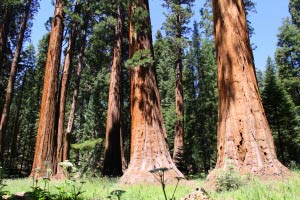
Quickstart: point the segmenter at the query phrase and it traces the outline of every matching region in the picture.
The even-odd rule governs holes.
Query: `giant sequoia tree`
[[[70,151],[70,141],[72,134],[75,117],[75,113],[76,109],[78,103],[77,103],[80,85],[80,83],[82,72],[84,55],[86,46],[87,24],[89,20],[90,19],[85,18],[86,20],[84,24],[83,24],[81,28],[82,30],[80,35],[79,46],[78,58],[76,73],[75,84],[73,90],[71,108],[70,107],[68,122],[66,131],[64,139],[63,149],[63,153],[65,157],[69,157]]]
[[[57,122],[58,120],[57,129],[57,148],[56,153],[57,159],[57,163],[62,162],[65,160],[69,160],[68,156],[67,151],[64,151],[66,143],[67,139],[67,135],[64,131],[65,113],[66,102],[68,85],[69,81],[69,76],[71,69],[74,51],[75,43],[77,35],[77,31],[78,23],[75,19],[71,19],[71,29],[69,34],[68,45],[66,49],[66,53],[64,61],[63,72],[60,82],[59,93],[59,104],[58,117]],[[74,10],[75,17],[78,13],[79,8],[80,4],[76,2]],[[57,170],[58,170],[57,175],[62,177],[63,173],[63,172],[62,168],[58,166]]]
[[[43,172],[45,169],[45,163],[47,162],[51,164],[47,166],[51,168],[54,174],[56,173],[56,152],[55,121],[56,95],[57,91],[58,73],[58,69],[60,64],[61,50],[63,31],[64,28],[63,23],[64,17],[64,13],[63,6],[64,8],[63,0],[56,0],[54,15],[52,22],[46,65],[44,80],[44,85],[42,95],[39,123],[38,131],[36,141],[35,153],[34,158],[31,175],[34,175],[35,168],[40,168]]]
[[[124,156],[122,142],[121,111],[121,100],[120,96],[121,92],[120,89],[121,83],[122,61],[122,27],[123,23],[122,16],[123,15],[120,1],[117,1],[116,17],[117,16],[115,28],[115,39],[114,43],[112,64],[111,68],[110,81],[109,95],[108,100],[108,106],[106,126],[106,132],[105,149],[104,158],[103,175],[110,175],[119,176],[123,174],[123,169],[122,165]]]
[[[260,98],[255,75],[253,59],[249,38],[243,1],[241,0],[231,0],[227,1],[219,0],[213,0],[215,42],[218,70],[218,84],[219,102],[218,109],[219,113],[218,120],[218,155],[216,169],[228,169],[229,165],[233,166],[237,170],[241,173],[250,173],[263,176],[281,175],[289,171],[278,161],[276,154],[273,140]],[[214,173],[211,173],[212,178]]]
[[[131,1],[129,7],[129,55],[130,59],[126,65],[131,68],[131,89],[130,93],[131,111],[131,143],[130,162],[129,167],[122,177],[120,182],[128,184],[156,182],[155,177],[148,171],[157,168],[169,168],[165,175],[169,181],[175,180],[175,177],[183,177],[182,173],[175,166],[170,155],[166,142],[166,135],[163,123],[160,103],[160,99],[155,76],[155,68],[153,64],[153,52],[151,32],[151,25],[149,13],[149,7],[148,0],[139,0],[135,1]]]

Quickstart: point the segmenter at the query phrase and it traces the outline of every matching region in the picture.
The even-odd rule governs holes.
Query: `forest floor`
[[[64,180],[66,181],[44,180],[37,181],[30,178],[24,179],[8,179],[4,180],[5,187],[1,191],[8,191],[9,196],[25,196],[28,194],[38,196],[55,195],[54,199],[85,199],[89,200],[112,199],[116,199],[127,200],[164,200],[165,198],[160,185],[123,186],[118,184],[118,179],[100,178],[87,178],[74,181]],[[289,200],[300,200],[300,171],[294,171],[292,176],[283,180],[274,180],[262,181],[252,177],[246,181],[241,182],[238,189],[231,189],[219,192],[207,190],[209,199],[218,200],[280,200],[284,199]],[[192,184],[187,184],[179,183],[179,185],[174,196],[176,200],[178,200],[200,187],[205,187],[205,181],[202,179],[195,179]],[[168,199],[171,199],[175,186],[171,185],[166,185],[166,192]],[[225,181],[229,185],[234,185],[236,180],[227,177]],[[36,198],[40,200],[44,198]]]

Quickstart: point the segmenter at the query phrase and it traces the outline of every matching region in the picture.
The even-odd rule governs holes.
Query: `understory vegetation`
[[[61,198],[64,199],[83,199],[87,200],[91,199],[117,199],[117,195],[114,194],[119,191],[125,191],[120,197],[120,199],[136,200],[157,199],[164,199],[164,195],[161,190],[161,185],[148,185],[126,186],[122,186],[117,183],[119,179],[113,178],[108,178],[98,177],[96,178],[85,178],[80,181],[73,182],[75,186],[78,187],[82,184],[80,191],[83,193],[76,198]],[[32,184],[33,186],[32,179],[28,178],[23,179],[8,179],[4,181],[7,185],[5,188],[11,195],[22,192],[33,192]],[[60,191],[63,189],[57,189],[63,186],[66,193],[70,193],[73,191],[65,185],[65,181],[59,181],[51,180],[49,183],[49,188],[45,189],[49,191],[52,196],[59,197]],[[179,199],[194,189],[193,185],[187,186],[180,185],[177,189],[175,196],[175,199]],[[176,185],[167,185],[166,190],[167,194],[172,194],[172,193]],[[44,184],[43,180],[40,180],[39,186],[44,190]]]
[[[299,171],[294,171],[290,177],[276,180],[272,180],[262,181],[252,177],[249,182],[243,185],[236,190],[232,190],[220,192],[211,192],[210,195],[211,199],[218,200],[241,200],[245,199],[250,200],[283,200],[281,199],[294,200],[299,199],[300,193],[300,180]]]
[[[36,192],[37,197],[32,199],[47,199],[47,198],[43,198],[41,191],[50,199],[71,199],[69,200],[78,199],[92,200],[105,199],[140,200],[164,200],[165,198],[160,185],[146,185],[126,186],[118,184],[118,178],[113,178],[95,177],[91,178],[85,177],[69,183],[70,180],[53,180],[46,182],[41,178],[36,184],[32,178],[16,179],[6,179],[2,182],[6,185],[2,189],[6,194],[12,198],[16,195],[31,195],[35,188],[40,188],[39,197]],[[280,200],[284,199],[293,200],[299,199],[300,193],[300,175],[299,171],[293,171],[291,176],[282,179],[262,181],[255,177],[251,176],[239,177],[239,179],[233,171],[231,175],[226,171],[218,180],[224,182],[231,180],[232,187],[222,185],[220,190],[214,190],[206,185],[204,179],[196,179],[191,181],[187,184],[186,182],[179,184],[173,199],[180,199],[196,189],[196,188],[203,187],[207,192],[208,199],[219,200],[247,200]],[[166,184],[166,193],[171,196],[176,186]],[[76,192],[81,193],[75,197]]]

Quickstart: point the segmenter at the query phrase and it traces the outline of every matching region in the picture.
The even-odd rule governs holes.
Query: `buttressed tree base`
[[[123,184],[138,184],[157,183],[156,177],[148,171],[159,168],[168,168],[164,175],[167,182],[177,182],[176,177],[183,177],[183,175],[176,167],[170,155],[166,140],[166,135],[163,123],[159,94],[156,81],[155,73],[155,69],[153,65],[153,51],[151,33],[151,25],[150,21],[148,0],[139,0],[131,3],[129,10],[130,27],[129,32],[129,56],[132,60],[131,65],[131,90],[130,94],[131,110],[131,142],[130,163],[128,168],[125,172],[120,181]],[[138,62],[135,62],[133,57],[141,56]],[[142,15],[137,17],[137,12],[142,12]]]
[[[218,119],[218,156],[215,170],[210,173],[209,179],[213,179],[218,169],[226,170],[231,167],[243,174],[249,173],[260,176],[280,176],[288,173],[288,169],[279,162],[276,155],[273,139],[260,98],[255,73],[252,50],[250,44],[246,19],[245,12],[242,0],[233,1],[213,0],[213,4],[215,41],[218,69],[218,92],[219,96]]]

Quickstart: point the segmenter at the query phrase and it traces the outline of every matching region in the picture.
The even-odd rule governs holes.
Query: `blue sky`
[[[267,57],[269,56],[273,58],[276,47],[278,30],[279,27],[282,23],[282,19],[289,16],[288,9],[288,0],[254,0],[256,3],[256,7],[257,13],[251,14],[250,19],[255,31],[251,42],[255,44],[257,47],[254,53],[255,64],[257,68],[264,70],[266,62]],[[52,14],[53,16],[54,8],[49,0],[41,0],[41,6],[39,11],[35,18],[32,33],[32,40],[33,44],[37,47],[38,42],[46,31],[44,25],[44,24]],[[162,14],[164,10],[161,6],[162,0],[149,0],[150,5],[150,9],[152,24],[152,32],[155,34],[158,29],[160,29],[162,24],[164,20],[164,15]],[[203,4],[204,0],[196,0],[194,11],[195,15],[193,19],[199,19],[199,9]]]

